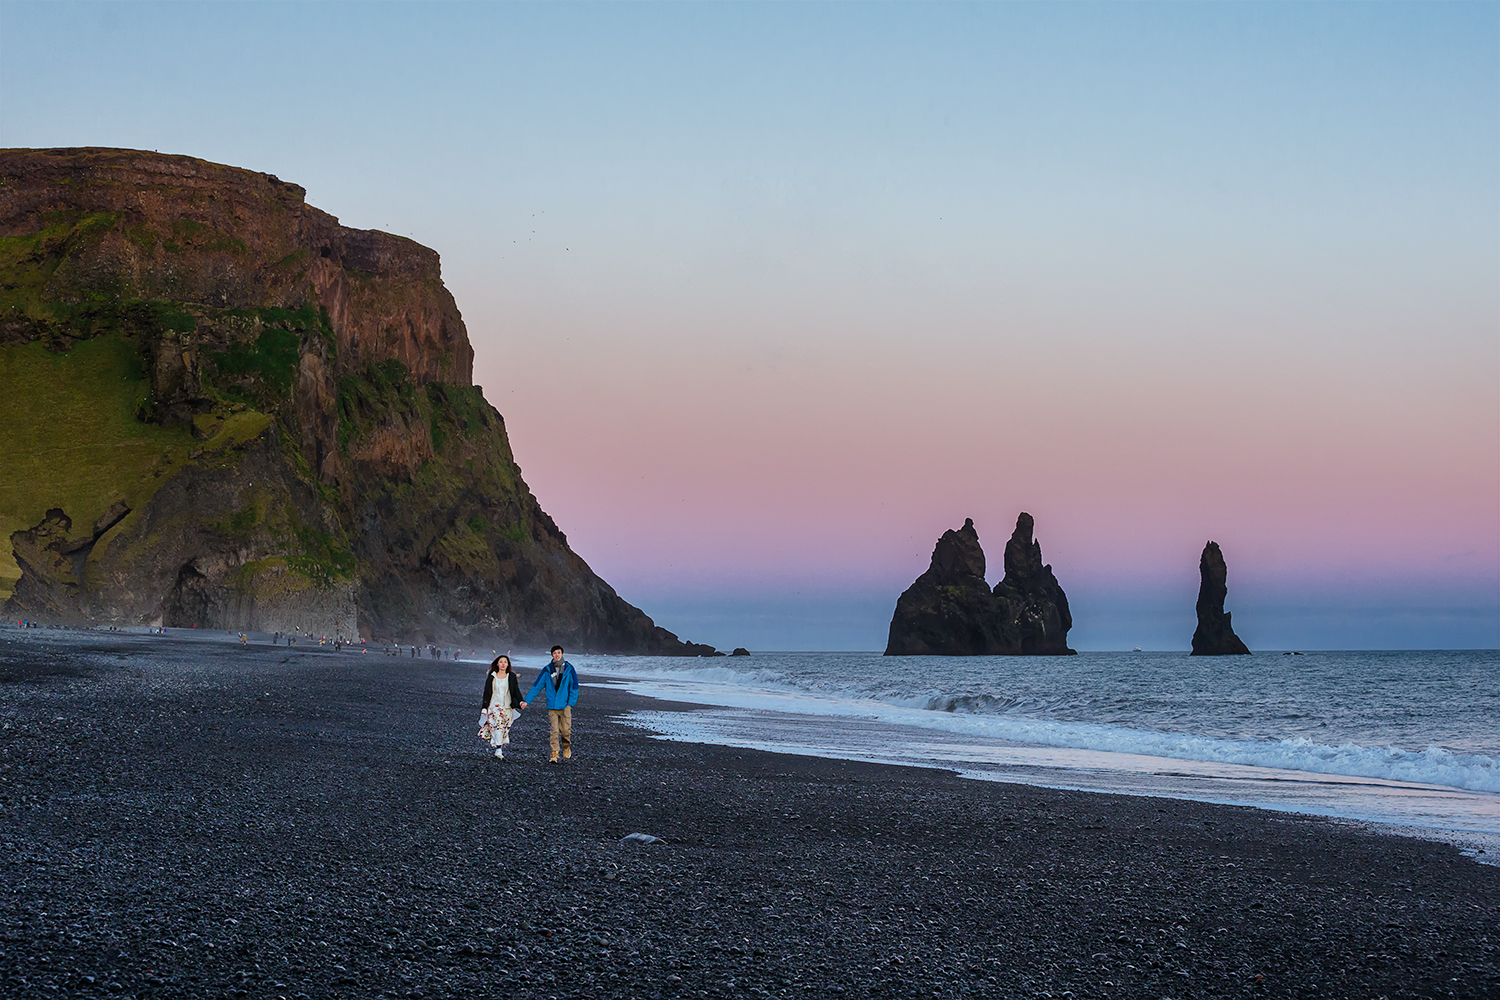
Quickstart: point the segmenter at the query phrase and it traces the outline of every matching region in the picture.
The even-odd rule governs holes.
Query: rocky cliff
[[[1040,544],[1033,539],[1034,519],[1023,511],[1005,549],[1005,578],[991,590],[985,580],[985,557],[971,518],[959,529],[946,531],[937,542],[929,568],[899,597],[891,623],[885,655],[1066,655],[1075,652],[1067,647],[1067,633],[1073,625],[1066,597],[1050,567],[1042,563]]]
[[[115,149],[0,150],[0,466],[0,593],[8,613],[71,620],[313,632],[468,645],[563,645],[598,651],[698,654],[709,648],[683,643],[621,598],[585,564],[528,489],[512,456],[503,419],[471,382],[473,353],[460,312],[442,281],[436,252],[395,235],[351,229],[304,201],[304,189],[269,175],[184,157]]]
[[[1231,614],[1224,609],[1227,592],[1227,566],[1219,546],[1215,541],[1208,541],[1200,557],[1200,590],[1196,605],[1198,625],[1192,638],[1192,655],[1247,655],[1251,652],[1231,628]]]

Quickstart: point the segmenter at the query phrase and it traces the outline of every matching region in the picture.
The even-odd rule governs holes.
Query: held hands
[[[529,704],[523,700],[520,704],[520,709],[524,710]]]

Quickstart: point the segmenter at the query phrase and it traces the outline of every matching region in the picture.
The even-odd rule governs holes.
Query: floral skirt
[[[479,720],[478,738],[489,741],[493,747],[500,747],[509,743],[511,726],[518,712],[498,706],[493,706],[482,711]]]

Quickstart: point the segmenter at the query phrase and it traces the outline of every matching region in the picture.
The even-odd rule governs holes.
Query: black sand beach
[[[575,720],[576,759],[548,766],[544,713],[523,715],[507,760],[496,761],[474,735],[483,667],[470,664],[112,633],[0,629],[0,990],[5,996],[500,997],[898,996],[987,997],[1500,997],[1500,867],[1481,865],[1448,846],[1250,809],[964,781],[945,773],[657,741],[611,717],[645,702],[613,690],[585,686]],[[643,848],[619,840],[637,830],[666,840]],[[588,656],[571,657],[587,682]]]

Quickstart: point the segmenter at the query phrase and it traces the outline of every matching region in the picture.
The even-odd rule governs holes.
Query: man
[[[556,645],[551,648],[551,663],[539,675],[523,702],[523,706],[535,700],[539,692],[545,692],[550,725],[551,763],[559,763],[559,750],[563,759],[571,758],[571,707],[577,702],[578,688],[577,674],[572,665],[565,660],[563,647]]]

